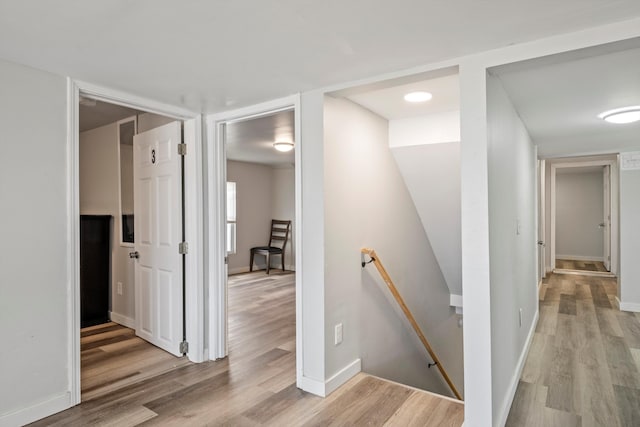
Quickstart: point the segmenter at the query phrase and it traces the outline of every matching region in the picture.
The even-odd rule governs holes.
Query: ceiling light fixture
[[[404,96],[404,100],[408,102],[415,103],[419,103],[428,101],[432,99],[432,94],[428,92],[422,91],[417,91],[408,93]]]
[[[293,150],[294,146],[294,142],[284,141],[278,141],[273,143],[273,147],[277,150],[283,152],[287,152]]]
[[[640,121],[640,106],[630,106],[606,111],[598,115],[598,117],[608,122],[618,124],[625,124]]]

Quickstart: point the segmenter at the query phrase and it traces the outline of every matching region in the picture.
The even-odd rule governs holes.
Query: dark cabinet
[[[81,326],[85,327],[104,323],[109,320],[110,275],[111,255],[110,239],[111,235],[111,215],[81,215],[80,222],[80,271],[81,303]]]

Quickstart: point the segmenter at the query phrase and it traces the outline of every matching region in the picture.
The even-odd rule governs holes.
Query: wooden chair
[[[271,221],[271,229],[269,242],[267,246],[254,247],[250,249],[250,271],[253,271],[254,257],[255,254],[266,256],[266,273],[269,274],[270,268],[270,258],[274,255],[280,255],[282,263],[282,270],[285,271],[285,259],[284,254],[289,235],[291,224],[291,220],[274,220]],[[282,246],[275,246],[279,241]]]

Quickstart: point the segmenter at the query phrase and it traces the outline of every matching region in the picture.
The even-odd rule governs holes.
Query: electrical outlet
[[[343,340],[343,323],[339,323],[335,325],[334,344],[335,345],[339,345]]]
[[[123,295],[123,286],[122,282],[117,282],[117,294],[119,295]]]
[[[521,307],[519,310],[519,326],[522,327],[523,321],[523,310]]]

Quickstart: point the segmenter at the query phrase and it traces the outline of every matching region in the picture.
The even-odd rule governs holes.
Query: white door
[[[603,169],[603,178],[604,210],[604,217],[601,225],[603,229],[604,237],[604,264],[607,271],[611,271],[611,218],[611,201],[610,166],[606,165]]]
[[[538,163],[538,195],[539,199],[538,224],[539,272],[538,276],[539,280],[546,277],[546,246],[545,242],[546,226],[546,218],[545,216],[546,206],[545,202],[546,198],[546,160],[539,160]]]
[[[180,356],[180,344],[183,339],[183,270],[182,257],[179,253],[179,244],[182,239],[182,185],[181,160],[178,150],[181,135],[180,122],[174,122],[134,136],[134,208],[135,252],[138,257],[135,264],[135,274],[136,334],[151,343],[175,355]]]

